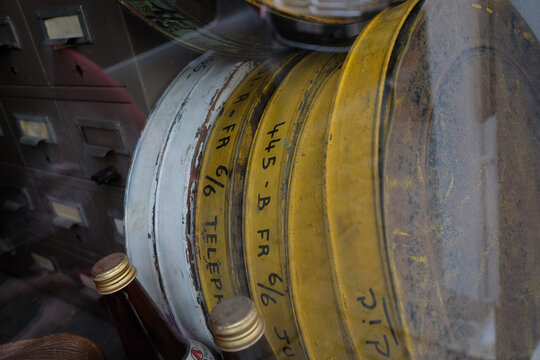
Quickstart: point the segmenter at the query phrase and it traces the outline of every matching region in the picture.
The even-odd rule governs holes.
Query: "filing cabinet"
[[[72,140],[78,154],[85,179],[89,179],[102,170],[112,166],[120,175],[120,179],[112,184],[117,186],[124,185],[127,177],[131,155],[134,150],[139,133],[144,125],[145,117],[143,112],[134,104],[105,103],[69,101],[58,101],[60,113],[66,124],[68,131],[66,135]]]
[[[104,0],[0,0],[0,175],[0,199],[2,203],[0,223],[0,252],[7,255],[13,249],[21,249],[13,259],[25,255],[23,263],[44,271],[71,271],[78,268],[86,268],[101,256],[124,248],[123,199],[128,171],[137,140],[152,107],[172,80],[197,54],[168,39],[127,12],[116,1]]]
[[[41,216],[45,218],[45,223],[40,231],[40,235],[55,239],[65,245],[67,249],[72,248],[75,255],[80,251],[87,251],[97,255],[105,255],[119,247],[104,234],[104,227],[98,214],[103,210],[96,208],[94,200],[95,195],[92,190],[95,185],[89,181],[61,176],[41,171],[34,171],[35,182],[39,185],[39,196],[43,206]]]
[[[14,256],[22,250],[39,271],[50,271],[71,270],[79,268],[88,268],[104,254],[123,249],[123,189],[103,188],[89,181],[53,174],[49,172],[8,165],[2,165],[0,169],[0,249],[0,255],[9,255]]]

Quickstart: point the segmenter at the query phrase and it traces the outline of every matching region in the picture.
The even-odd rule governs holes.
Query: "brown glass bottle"
[[[114,321],[124,348],[129,359],[159,359],[163,360],[176,359],[185,359],[212,360],[216,359],[210,350],[204,345],[181,336],[175,332],[164,318],[142,286],[136,279],[136,269],[130,262],[126,254],[122,253],[114,253],[102,259],[92,267],[92,276],[98,291],[103,297]]]
[[[254,303],[249,298],[242,296],[236,296],[222,301],[214,307],[209,318],[209,323],[214,339],[215,344],[222,350],[223,358],[227,360],[271,360],[276,358],[268,342],[264,336],[265,326],[264,320],[258,311]]]

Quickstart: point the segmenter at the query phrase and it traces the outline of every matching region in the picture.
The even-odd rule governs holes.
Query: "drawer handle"
[[[93,175],[92,174],[91,179],[99,185],[113,183],[121,179],[121,175],[118,172],[113,166],[110,166],[106,168],[99,171]]]

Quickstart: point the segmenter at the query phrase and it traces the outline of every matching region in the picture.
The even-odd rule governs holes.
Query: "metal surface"
[[[209,321],[209,326],[214,337],[214,342],[222,351],[235,352],[243,350],[252,346],[264,335],[265,327],[265,321],[259,313],[257,308],[252,300],[244,296],[234,296],[223,300],[214,308],[210,314]]]
[[[211,336],[205,325],[205,316],[200,305],[204,301],[196,287],[196,279],[194,272],[191,223],[193,214],[192,209],[194,199],[192,194],[193,178],[192,171],[197,168],[207,135],[228,96],[254,66],[254,62],[238,63],[204,56],[188,66],[171,85],[151,116],[142,136],[141,144],[134,155],[134,164],[131,170],[126,198],[126,221],[128,250],[129,256],[143,275],[140,280],[170,320],[174,319],[183,332],[207,344],[212,344]],[[167,264],[168,272],[159,273],[159,264]],[[187,306],[193,311],[184,311]]]
[[[226,298],[239,294],[248,295],[246,278],[243,270],[244,264],[242,245],[239,241],[242,237],[242,220],[238,213],[242,211],[242,195],[245,179],[247,158],[255,130],[268,101],[283,78],[300,58],[298,53],[282,58],[274,58],[264,62],[252,71],[233,92],[223,108],[214,125],[215,130],[210,133],[199,169],[199,180],[195,208],[195,237],[197,268],[205,301],[206,311],[210,312],[217,303]]]
[[[253,140],[248,163],[243,203],[244,243],[244,254],[251,293],[267,323],[266,336],[275,353],[299,359],[306,358],[299,329],[295,319],[287,268],[289,261],[286,251],[284,233],[286,218],[283,210],[286,206],[289,196],[287,185],[298,134],[305,118],[310,112],[317,94],[327,79],[343,61],[343,57],[335,54],[316,54],[307,57],[294,67],[274,94],[265,111]],[[287,334],[287,339],[283,339],[282,334]]]
[[[356,42],[344,66],[343,75],[336,97],[335,109],[329,129],[326,165],[326,186],[325,193],[328,221],[328,234],[332,255],[331,259],[334,275],[334,290],[338,295],[338,306],[344,319],[346,336],[360,357],[376,357],[386,354],[394,359],[405,356],[407,343],[403,340],[407,333],[402,334],[394,290],[392,285],[389,265],[385,255],[386,251],[381,220],[379,177],[379,158],[382,145],[379,132],[384,125],[381,115],[388,111],[384,106],[383,91],[390,61],[391,49],[417,1],[410,1],[383,12],[368,25]],[[343,199],[355,199],[348,202]]]
[[[347,358],[350,352],[348,344],[342,333],[342,322],[341,315],[336,305],[336,297],[332,286],[333,282],[331,264],[328,260],[331,255],[326,236],[326,221],[322,188],[324,184],[324,164],[327,141],[327,129],[332,112],[334,97],[342,73],[340,65],[325,81],[314,97],[301,129],[290,168],[290,175],[287,186],[288,191],[284,222],[283,247],[288,259],[288,277],[295,315],[307,355],[311,359]],[[344,61],[338,57],[337,61]]]
[[[534,350],[538,325],[525,318],[538,311],[538,283],[531,282],[529,275],[537,272],[538,233],[532,219],[539,211],[532,199],[539,199],[535,181],[538,164],[531,156],[539,151],[534,129],[537,125],[538,91],[538,43],[510,4],[503,1],[473,3],[466,1],[455,2],[427,1],[414,8],[414,1],[392,9],[374,20],[359,39],[347,62],[343,79],[363,79],[362,84],[343,81],[337,96],[327,160],[327,198],[331,232],[336,230],[334,246],[342,251],[336,255],[343,271],[356,267],[366,277],[347,277],[341,290],[360,289],[378,305],[371,311],[362,301],[356,304],[367,316],[383,317],[381,299],[385,297],[392,326],[372,335],[382,350],[387,350],[382,339],[387,336],[390,355],[395,356],[391,331],[413,358],[447,358],[466,356],[490,359],[528,357]],[[377,29],[377,21],[406,6],[411,13],[397,14],[396,32]],[[342,202],[345,196],[356,198],[355,202]],[[358,253],[370,262],[358,262]],[[524,252],[515,258],[515,247]],[[346,144],[357,143],[353,152]],[[388,21],[379,21],[379,25],[391,25]],[[343,242],[359,237],[361,241]],[[363,108],[362,117],[355,109]]]
[[[154,179],[153,173],[157,170],[148,171],[145,165],[155,163],[159,153],[161,144],[170,126],[170,120],[175,118],[181,108],[180,104],[189,95],[193,88],[207,72],[212,61],[207,59],[203,60],[199,59],[198,66],[193,66],[187,70],[180,73],[173,83],[165,92],[163,97],[157,104],[155,109],[150,115],[140,141],[134,154],[126,191],[125,210],[126,245],[130,258],[140,271],[139,280],[162,311],[171,319],[171,311],[162,291],[159,278],[159,274],[155,266],[155,253],[154,240],[148,230],[147,222],[151,221],[151,194],[147,192],[152,186]]]
[[[121,252],[120,252],[110,254],[103,258],[93,265],[91,272],[92,278],[95,283],[98,292],[103,295],[114,293],[124,288],[132,282],[136,278],[137,270],[132,264],[126,254]]]
[[[540,269],[539,224],[537,220],[540,215],[538,177],[540,85],[540,46],[526,23],[510,3],[505,1],[459,2],[452,3],[431,1],[422,7],[411,25],[395,63],[391,104],[393,111],[385,120],[389,122],[383,171],[383,206],[389,259],[393,265],[394,280],[401,305],[402,320],[413,341],[410,351],[416,358],[450,357],[457,352],[487,359],[530,358],[539,341],[539,323],[534,319],[540,310],[540,285],[535,275]],[[404,205],[396,212],[395,203]],[[429,73],[424,69],[429,60]],[[422,93],[420,102],[414,97]]]

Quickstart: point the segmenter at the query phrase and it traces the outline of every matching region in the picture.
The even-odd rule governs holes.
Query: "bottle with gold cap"
[[[125,253],[112,253],[99,261],[92,267],[92,276],[98,292],[102,294],[116,326],[127,355],[130,360],[135,359],[185,359],[212,360],[217,359],[205,345],[181,336],[173,330],[136,278],[137,271]]]
[[[264,336],[265,327],[265,323],[252,300],[243,296],[237,296],[223,300],[214,307],[209,317],[209,323],[210,329],[214,337],[215,344],[222,350],[224,360],[262,360],[275,359],[275,356],[268,342]]]

